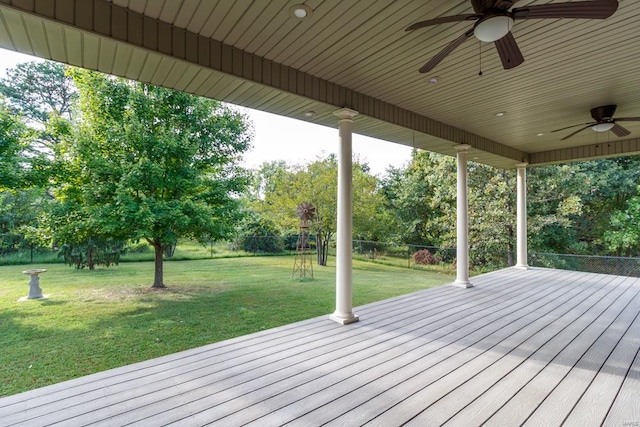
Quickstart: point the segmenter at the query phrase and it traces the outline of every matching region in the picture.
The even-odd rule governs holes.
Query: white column
[[[517,166],[517,260],[515,268],[526,269],[528,268],[527,246],[527,204],[526,181],[526,171],[527,163],[519,163]]]
[[[353,118],[358,112],[344,108],[333,113],[339,118],[339,139],[338,174],[337,215],[337,245],[336,268],[336,311],[329,317],[342,325],[359,321],[358,316],[353,313],[352,306],[352,132]]]
[[[454,147],[457,152],[457,261],[457,271],[455,285],[461,287],[468,288],[472,286],[469,280],[469,247],[468,224],[468,202],[467,179],[467,159],[470,146],[465,144],[461,144]]]

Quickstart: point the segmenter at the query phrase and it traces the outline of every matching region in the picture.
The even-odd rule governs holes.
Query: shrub
[[[274,224],[270,221],[265,219],[254,219],[246,223],[243,228],[245,235],[241,240],[241,248],[247,252],[258,253],[281,253],[284,249],[284,244]]]
[[[145,253],[150,252],[151,248],[149,244],[145,242],[135,242],[137,243],[132,243],[127,246],[127,252],[132,253]]]
[[[85,242],[72,244],[63,244],[58,255],[64,258],[66,264],[73,266],[77,269],[82,269],[86,267],[93,271],[96,265],[103,265],[107,267],[118,264],[121,255],[124,251],[124,242],[111,240],[95,240],[91,239]]]
[[[430,265],[437,264],[438,260],[426,249],[422,249],[415,252],[412,256],[414,263],[420,265]]]

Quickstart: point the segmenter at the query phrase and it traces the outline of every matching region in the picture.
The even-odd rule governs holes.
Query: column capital
[[[458,144],[453,146],[453,148],[458,152],[467,152],[471,147],[472,149],[471,145],[465,144]]]
[[[530,164],[526,162],[522,162],[520,163],[516,163],[516,167],[521,168],[525,168]]]
[[[357,111],[346,108],[342,108],[333,112],[333,114],[339,118],[341,120],[348,119],[352,120],[355,116],[359,114]]]

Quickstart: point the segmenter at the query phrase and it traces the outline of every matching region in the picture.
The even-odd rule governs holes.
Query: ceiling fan
[[[551,131],[556,132],[579,126],[583,126],[583,127],[561,139],[561,140],[565,140],[590,127],[597,132],[605,132],[611,130],[616,136],[621,137],[628,136],[631,132],[616,122],[621,121],[640,121],[640,117],[613,118],[617,105],[606,105],[591,109],[591,115],[595,122],[583,123]]]
[[[408,27],[405,31],[410,31],[428,26],[446,23],[464,21],[476,21],[473,27],[453,41],[435,56],[420,69],[420,73],[426,73],[430,71],[436,66],[447,56],[473,35],[482,42],[494,42],[503,65],[504,69],[511,69],[524,62],[524,58],[513,36],[510,32],[515,20],[557,18],[603,19],[610,17],[618,8],[618,0],[602,0],[580,1],[526,6],[509,10],[519,0],[470,0],[475,13],[441,17],[416,23]]]

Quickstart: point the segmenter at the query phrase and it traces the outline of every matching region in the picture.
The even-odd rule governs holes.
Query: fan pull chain
[[[483,75],[482,68],[482,42],[480,41],[478,41],[479,45],[479,70],[480,68],[478,75],[481,76]]]

